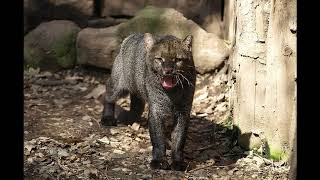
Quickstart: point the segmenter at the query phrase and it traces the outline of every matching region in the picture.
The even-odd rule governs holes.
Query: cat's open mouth
[[[167,90],[172,88],[175,87],[176,83],[176,81],[174,77],[175,76],[170,75],[166,75],[162,77],[162,83],[161,83],[163,88]]]

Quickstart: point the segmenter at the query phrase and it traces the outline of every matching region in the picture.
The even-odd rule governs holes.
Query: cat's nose
[[[171,75],[173,72],[173,68],[169,68],[167,67],[163,69],[163,74],[166,75]]]

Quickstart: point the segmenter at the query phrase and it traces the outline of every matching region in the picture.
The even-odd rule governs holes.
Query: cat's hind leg
[[[116,126],[117,124],[117,120],[116,122],[114,111],[115,113],[115,104],[118,99],[118,98],[122,97],[127,94],[127,92],[120,88],[114,86],[114,82],[113,84],[111,77],[107,82],[106,85],[106,90],[104,102],[104,106],[102,114],[102,116],[100,124],[104,126]]]
[[[131,101],[130,108],[129,118],[127,119],[131,122],[134,122],[140,120],[142,114],[144,110],[145,104],[145,102],[139,97],[137,95],[131,94],[130,97]]]

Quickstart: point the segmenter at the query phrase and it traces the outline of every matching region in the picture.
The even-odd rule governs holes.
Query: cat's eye
[[[155,61],[160,64],[163,62],[163,58],[157,57],[156,56]]]
[[[181,66],[183,63],[184,62],[180,59],[178,59],[177,61],[176,59],[176,64],[177,66]]]

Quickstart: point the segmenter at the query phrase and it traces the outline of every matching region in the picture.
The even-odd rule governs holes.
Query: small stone
[[[140,124],[139,124],[135,122],[135,123],[132,124],[131,127],[133,130],[138,131],[140,126]]]

